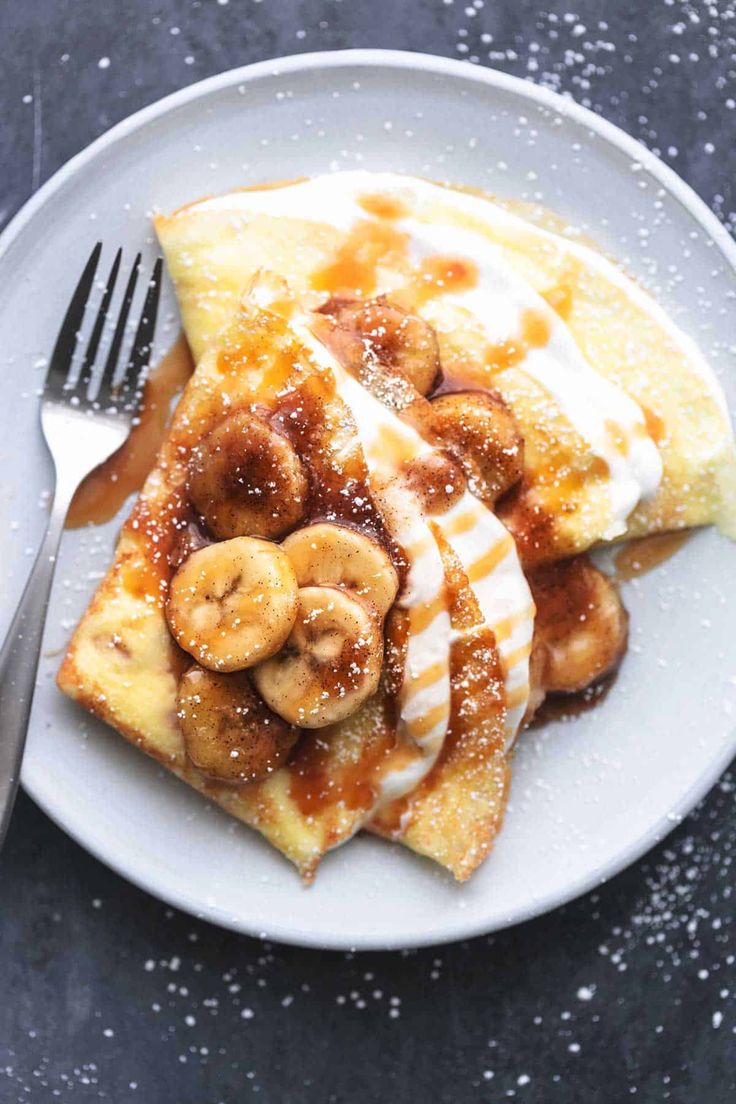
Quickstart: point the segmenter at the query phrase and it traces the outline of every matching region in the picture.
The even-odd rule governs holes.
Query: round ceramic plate
[[[22,778],[29,793],[70,835],[127,878],[178,907],[227,927],[297,943],[336,948],[384,948],[441,942],[497,929],[550,909],[616,873],[663,837],[710,787],[736,750],[733,715],[736,704],[736,590],[733,586],[734,548],[712,531],[701,532],[665,565],[623,590],[632,618],[632,645],[614,690],[595,710],[571,722],[551,724],[521,737],[505,828],[490,859],[465,886],[400,847],[361,837],[325,859],[314,887],[305,890],[291,866],[261,840],[64,699],[53,685],[61,651],[111,556],[118,519],[106,527],[67,533],[57,574]],[[543,201],[594,238],[650,288],[711,357],[733,404],[736,393],[733,354],[734,245],[704,205],[682,182],[630,138],[586,111],[528,83],[486,69],[419,55],[363,51],[300,56],[232,71],[175,94],[115,127],[48,181],[4,233],[0,253],[0,340],[4,393],[0,461],[0,620],[7,625],[40,538],[51,474],[38,426],[38,392],[53,339],[74,282],[94,240],[155,256],[149,213],[241,185],[343,168],[391,169],[478,186],[506,196]],[[163,307],[159,349],[174,339],[179,323],[170,289]]]

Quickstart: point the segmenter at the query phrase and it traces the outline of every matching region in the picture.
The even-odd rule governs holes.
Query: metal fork
[[[98,383],[95,368],[122,259],[122,250],[115,255],[78,373],[75,364],[75,353],[102,249],[98,241],[90,255],[63,320],[50,361],[41,401],[41,426],[54,464],[55,486],[48,523],[41,546],[0,654],[0,845],[5,837],[15,797],[35,684],[43,632],[62,530],[72,497],[83,478],[118,449],[126,439],[140,408],[144,379],[149,362],[160,293],[162,261],[156,260],[128,360],[121,374],[117,370],[141,265],[140,253],[136,256],[126,285],[113,334]]]

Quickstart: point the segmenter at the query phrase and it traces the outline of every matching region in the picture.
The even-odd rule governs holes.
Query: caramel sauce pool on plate
[[[628,581],[641,577],[670,559],[690,538],[692,533],[689,529],[669,533],[657,534],[630,542],[618,551],[614,559],[616,579],[620,582]]]
[[[185,337],[181,335],[169,351],[151,371],[145,383],[140,418],[121,448],[86,477],[76,491],[66,521],[66,527],[72,529],[91,524],[102,524],[114,517],[128,496],[140,489],[152,468],[165,435],[169,417],[171,400],[181,391],[192,374],[194,366]]]

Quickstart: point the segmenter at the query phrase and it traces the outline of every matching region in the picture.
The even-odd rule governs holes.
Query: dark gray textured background
[[[726,779],[661,848],[603,889],[552,915],[491,938],[408,954],[327,954],[262,944],[198,923],[134,889],[85,854],[21,795],[0,866],[0,1102],[104,1099],[119,1104],[227,1104],[256,1097],[268,1102],[493,1102],[515,1097],[532,1104],[639,1101],[726,1104],[736,1093],[736,1027],[733,856],[736,837],[732,780]],[[353,46],[384,46],[446,54],[532,78],[593,107],[656,150],[684,176],[732,229],[736,224],[736,13],[733,2],[547,0],[543,5],[527,0],[263,0],[0,0],[0,225],[68,158],[125,115],[183,85],[233,66],[281,54]]]

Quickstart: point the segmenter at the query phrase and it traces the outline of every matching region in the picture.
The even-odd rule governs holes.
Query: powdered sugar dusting
[[[322,954],[246,940],[166,909],[90,860],[22,799],[2,861],[3,917],[0,938],[0,1082],[2,1101],[210,1101],[291,1099],[363,1104],[376,1087],[401,1104],[429,1091],[443,1104],[511,1099],[566,1104],[599,1089],[617,1101],[726,1102],[734,1092],[735,1049],[733,859],[736,846],[733,776],[726,776],[701,809],[649,858],[598,892],[547,917],[491,938],[403,955]],[[13,156],[5,159],[0,223],[65,159],[106,127],[160,95],[230,66],[294,51],[374,44],[433,51],[529,78],[604,113],[646,144],[692,183],[728,229],[736,229],[733,150],[736,137],[736,18],[731,0],[652,0],[645,10],[622,4],[501,5],[482,0],[358,4],[217,2],[148,4],[127,5],[125,35],[109,24],[107,4],[79,5],[85,20],[68,20],[65,5],[45,5],[46,24],[13,40],[29,46],[21,64],[6,66],[6,116],[12,121]],[[731,371],[736,345],[718,321],[733,313],[734,295],[724,291],[724,263],[713,249],[711,270],[693,279],[690,258],[709,246],[674,227],[667,198],[637,162],[629,170],[643,202],[607,244],[670,303],[678,304],[718,370]],[[350,123],[352,102],[371,85],[365,76],[338,91],[343,141],[329,146],[323,108],[305,96],[299,119],[276,134],[245,135],[225,186],[261,178],[263,158],[274,149],[286,171],[305,153],[320,171],[387,159],[406,169],[434,106],[420,105],[410,119],[397,106],[380,120],[381,143]],[[543,126],[533,112],[516,113],[505,148],[489,148],[483,128],[464,134],[458,112],[457,135],[410,166],[428,176],[457,178],[457,159],[474,145],[487,186],[567,211],[565,189],[569,166],[585,174],[587,155],[563,118],[552,122],[564,139],[542,167],[532,163]],[[2,585],[9,606],[18,594],[40,531],[49,472],[31,455],[21,488],[8,487]],[[666,633],[679,630],[683,601],[710,607],[700,616],[716,623],[731,594],[724,578],[719,599],[701,575],[688,593],[665,572],[653,588],[631,586],[630,604],[650,594],[663,622],[653,637],[635,627],[632,658],[653,654],[653,669],[684,673],[666,653]],[[86,533],[62,567],[49,644],[59,648],[109,556],[113,529]],[[29,364],[13,410],[27,442],[34,439],[37,391],[58,311],[36,295],[36,335],[29,351],[3,344],[0,359],[7,377]],[[596,778],[623,771],[619,732],[614,725],[604,762],[576,721],[561,735],[534,736],[527,752],[532,765],[549,743],[580,772],[579,800],[597,805]],[[223,188],[223,155],[199,132],[175,172],[183,198]],[[734,689],[719,646],[711,648],[723,677],[692,689],[703,702],[714,696],[716,716],[732,708]],[[173,200],[173,188],[143,202],[128,198],[124,225],[146,240],[148,207]],[[549,803],[549,785],[531,771],[513,801]],[[90,763],[101,734],[82,722],[75,740],[86,749],[74,763]],[[91,234],[102,225],[100,203],[90,198],[83,213]],[[293,89],[286,78],[273,86],[280,105],[293,103]],[[212,818],[182,822],[180,846]],[[714,638],[714,628],[700,627],[693,656]],[[689,731],[693,755],[708,735],[695,725]],[[176,323],[170,308],[162,349],[172,342]],[[373,910],[381,893],[371,890],[362,906]],[[11,447],[3,439],[0,450],[8,473]],[[7,12],[16,21],[29,5],[14,5]],[[605,209],[593,228],[605,237]],[[472,893],[452,898],[472,908]],[[574,840],[583,857],[590,839]],[[32,54],[43,63],[34,81]]]

